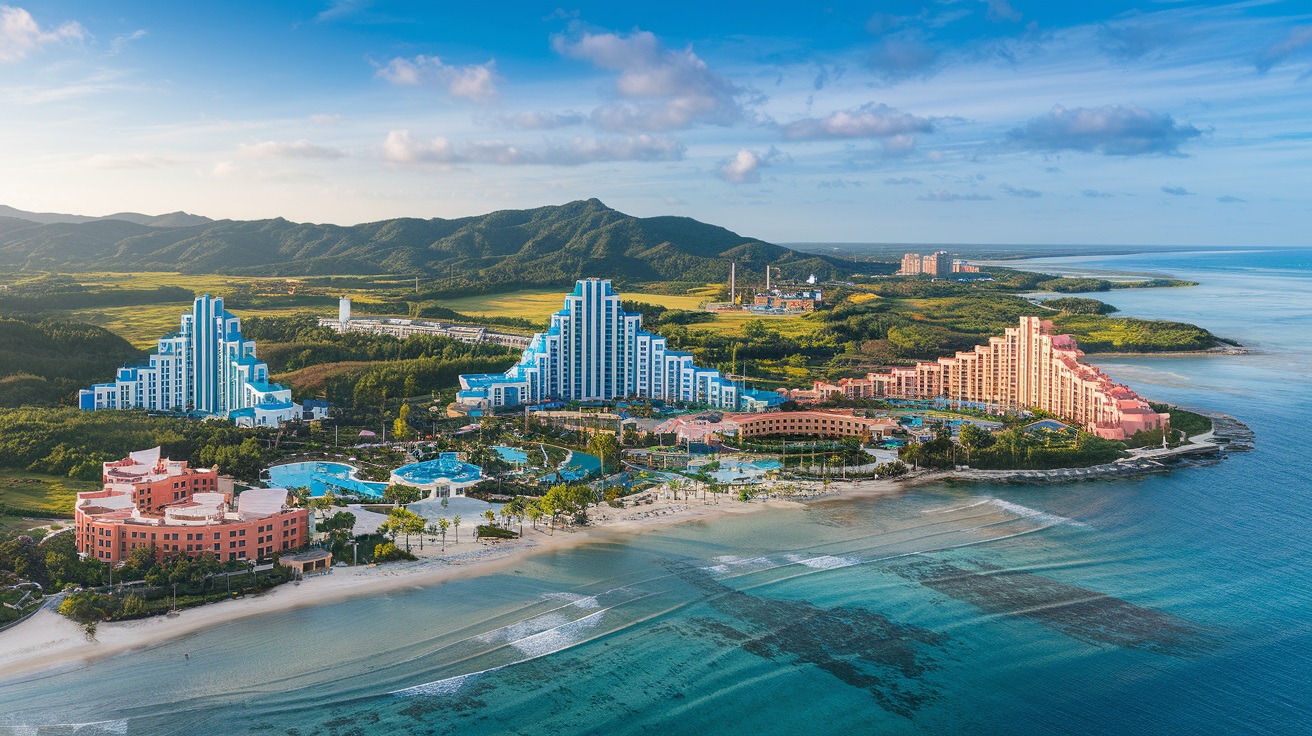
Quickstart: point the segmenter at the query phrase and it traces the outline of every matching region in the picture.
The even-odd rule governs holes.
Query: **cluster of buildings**
[[[729,429],[729,434],[815,434],[810,430],[851,429],[850,435],[869,436],[876,430],[856,417],[839,418],[834,426],[805,412],[782,414],[768,411],[787,399],[809,404],[837,396],[849,398],[942,399],[985,410],[1042,410],[1107,439],[1124,439],[1141,430],[1161,429],[1169,425],[1169,415],[1157,412],[1136,392],[1082,361],[1083,354],[1069,335],[1053,334],[1052,322],[1023,316],[1017,326],[968,351],[907,367],[831,383],[816,380],[811,389],[762,392],[742,388],[716,370],[696,366],[690,354],[668,349],[664,338],[641,329],[641,315],[624,311],[608,280],[584,279],[565,300],[565,308],[553,315],[549,331],[535,335],[517,364],[503,374],[462,374],[456,403],[470,415],[506,407],[565,401],[610,401],[631,398],[658,399],[696,404],[728,412],[745,411],[756,415],[730,418],[736,426],[707,428],[711,433]]]
[[[120,368],[114,382],[98,384],[79,392],[79,407],[84,410],[140,409],[162,411],[191,412],[199,415],[224,417],[242,426],[275,426],[284,421],[322,417],[328,408],[321,402],[307,409],[293,402],[290,389],[269,381],[268,365],[257,359],[255,341],[243,338],[239,319],[224,308],[223,299],[203,295],[195,299],[192,310],[182,315],[180,331],[159,339],[156,350],[149,356],[147,364]]]
[[[1054,334],[1052,322],[1035,317],[1021,317],[1017,328],[1007,328],[1003,336],[991,337],[988,343],[935,361],[832,383],[817,381],[810,390],[783,391],[788,398],[801,402],[822,401],[835,395],[849,398],[944,399],[987,410],[1038,409],[1079,425],[1098,436],[1119,441],[1141,431],[1169,427],[1169,414],[1157,412],[1140,396],[1126,385],[1114,383],[1104,372],[1081,361],[1083,354],[1069,335]]]
[[[753,305],[747,308],[754,312],[770,314],[789,314],[815,311],[823,302],[823,291],[819,288],[807,288],[788,291],[775,288],[763,293],[755,294]]]
[[[581,279],[564,301],[564,308],[552,315],[548,331],[535,334],[518,362],[503,374],[462,374],[456,403],[471,416],[504,407],[566,401],[608,401],[632,397],[700,404],[724,410],[736,410],[746,402],[774,402],[773,394],[745,390],[717,370],[696,366],[690,353],[669,349],[664,337],[642,329],[642,315],[622,309],[621,300],[608,279]]]
[[[772,281],[772,276],[777,276],[779,272],[775,266],[766,266],[766,277],[764,290],[755,292],[750,298],[750,303],[745,302],[746,296],[740,297],[737,292],[736,283],[736,263],[732,263],[730,274],[730,298],[728,302],[711,302],[704,305],[707,311],[716,312],[744,310],[758,314],[778,315],[811,312],[823,305],[823,291],[817,284],[817,275],[811,274],[806,280],[804,285],[784,286]]]
[[[396,318],[353,318],[351,314],[351,301],[349,297],[340,297],[338,319],[322,318],[318,320],[319,326],[330,328],[340,333],[351,332],[361,332],[390,335],[403,339],[415,335],[433,335],[457,340],[470,344],[490,343],[523,350],[528,347],[530,340],[527,336],[493,331],[481,326]]]
[[[311,526],[308,509],[290,507],[286,488],[248,489],[235,497],[233,479],[219,476],[216,470],[189,468],[186,462],[162,458],[159,447],[132,453],[125,459],[102,464],[103,489],[77,494],[74,532],[79,553],[109,563],[123,563],[137,548],[150,548],[158,559],[181,556],[194,559],[207,552],[222,561],[265,558],[300,548],[310,542]]]
[[[656,426],[653,431],[662,434],[672,434],[681,442],[716,444],[719,436],[747,438],[776,435],[802,435],[835,439],[853,437],[865,442],[883,440],[900,427],[896,421],[885,417],[862,417],[849,410],[823,411],[805,410],[792,412],[774,412],[731,414],[706,413],[672,418]]]
[[[946,250],[924,255],[913,253],[907,253],[903,255],[898,275],[927,275],[939,277],[946,276],[952,273],[980,273],[980,268],[962,259],[953,259]]]

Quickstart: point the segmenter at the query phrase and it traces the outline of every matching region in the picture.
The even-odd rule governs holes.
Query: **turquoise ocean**
[[[523,559],[504,573],[233,622],[193,636],[63,672],[0,681],[0,734],[368,734],[633,733],[690,734],[929,733],[1014,734],[1312,734],[1312,250],[1149,254],[1035,261],[1034,268],[1164,274],[1202,282],[1194,288],[1114,291],[1097,295],[1127,315],[1190,321],[1254,349],[1245,356],[1106,359],[1098,363],[1151,398],[1231,413],[1255,429],[1257,448],[1212,466],[1139,479],[1037,487],[970,485],[923,487],[884,499],[839,500],[706,523],[684,524]]]

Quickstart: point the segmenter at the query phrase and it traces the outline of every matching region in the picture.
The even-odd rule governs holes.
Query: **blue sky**
[[[352,223],[398,216],[451,217],[594,197],[635,215],[683,214],[776,242],[800,241],[1307,245],[1312,221],[1312,8],[1305,0],[1264,2],[1054,3],[1035,0],[945,0],[940,2],[792,3],[519,3],[459,4],[355,0],[219,4],[11,0],[0,9],[0,202],[25,209],[96,214],[184,210],[216,217]]]

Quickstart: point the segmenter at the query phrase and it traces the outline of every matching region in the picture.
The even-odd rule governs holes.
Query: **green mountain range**
[[[851,262],[834,256],[803,253],[739,235],[728,230],[684,217],[633,218],[594,199],[526,210],[505,210],[479,216],[451,219],[395,219],[349,226],[295,223],[282,219],[250,221],[186,221],[172,226],[165,215],[145,223],[115,216],[84,221],[35,222],[21,216],[0,217],[0,268],[70,272],[91,271],[179,271],[189,273],[290,276],[354,274],[398,274],[424,276],[437,281],[438,288],[452,288],[569,283],[581,276],[611,277],[622,281],[725,281],[731,261],[739,262],[739,273],[763,276],[766,263],[782,267],[786,276],[832,278],[879,268],[879,264]]]

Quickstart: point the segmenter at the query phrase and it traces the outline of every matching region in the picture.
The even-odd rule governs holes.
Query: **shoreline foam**
[[[79,625],[61,616],[50,603],[22,623],[0,634],[0,683],[22,681],[38,673],[66,670],[106,658],[148,649],[233,621],[312,606],[318,606],[416,586],[427,586],[500,572],[533,555],[606,540],[617,535],[639,534],[669,525],[775,509],[802,507],[800,502],[773,499],[746,503],[724,497],[717,503],[697,499],[661,499],[637,508],[658,513],[630,519],[636,508],[615,509],[605,506],[589,509],[589,525],[568,530],[525,529],[524,538],[509,541],[448,543],[445,554],[427,543],[421,552],[412,539],[412,550],[422,558],[417,561],[365,567],[334,567],[330,573],[279,586],[262,594],[185,609],[176,617],[157,616],[139,620],[100,623],[95,641],[88,641]],[[861,481],[832,483],[828,495],[822,492],[819,483],[798,484],[815,487],[815,501],[894,494],[930,479],[913,479],[909,482]]]

